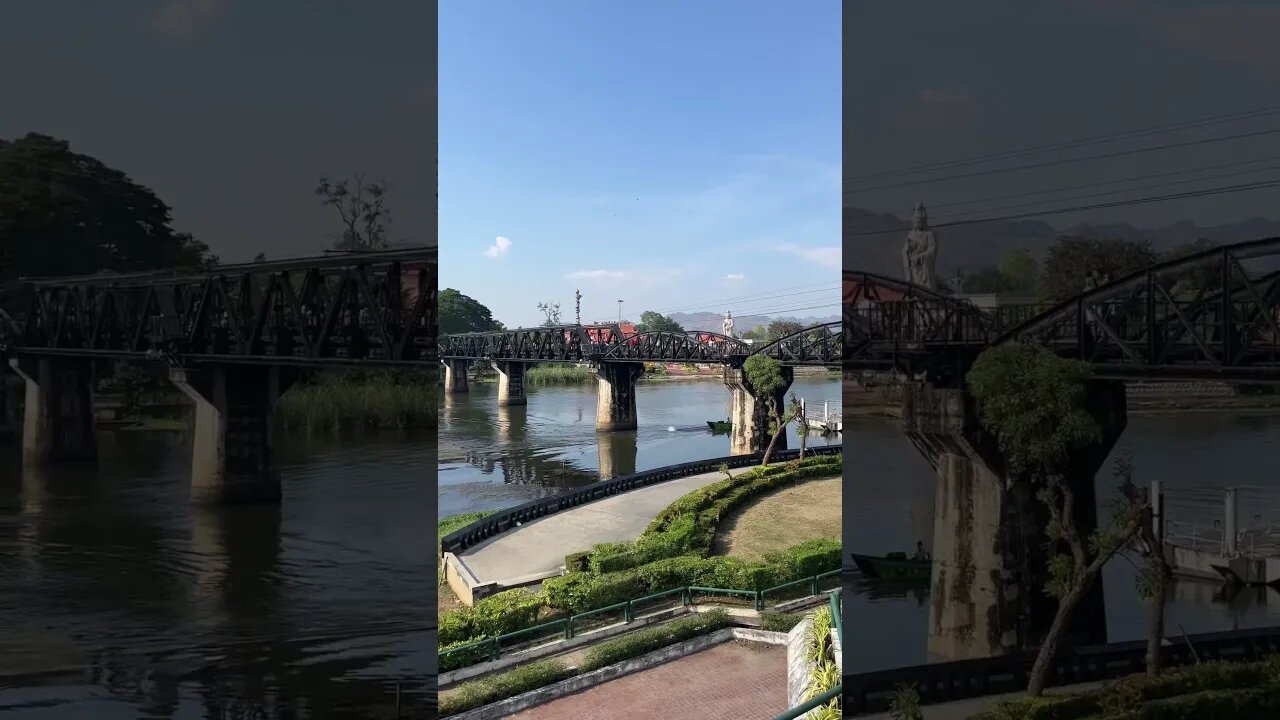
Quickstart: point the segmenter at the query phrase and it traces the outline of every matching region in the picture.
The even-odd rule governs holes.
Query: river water
[[[404,706],[420,708],[404,717],[426,717],[420,694],[434,672],[435,590],[431,541],[422,536],[422,513],[434,505],[435,435],[313,440],[285,437],[278,445],[284,496],[279,506],[245,506],[196,511],[188,504],[189,438],[180,433],[121,432],[100,434],[100,462],[33,472],[19,471],[13,446],[6,446],[0,468],[0,715],[34,719],[233,718],[337,718],[392,717],[396,683],[401,680]]]
[[[596,383],[529,386],[527,406],[498,408],[494,383],[473,383],[469,393],[443,396],[440,415],[439,497],[441,517],[457,513],[508,507],[600,479],[678,463],[729,455],[729,436],[711,434],[706,421],[727,418],[730,393],[720,381],[703,379],[642,381],[637,388],[638,430],[600,434],[595,431]],[[811,419],[822,418],[824,400],[834,413],[840,402],[840,375],[833,373],[797,376],[790,390],[805,401]],[[811,434],[810,446],[840,441],[838,434],[827,440]],[[788,429],[788,447],[798,448],[793,428]]]
[[[1241,487],[1240,526],[1280,524],[1280,482],[1270,465],[1271,449],[1280,438],[1280,417],[1231,413],[1197,413],[1174,415],[1133,415],[1111,459],[1128,458],[1135,466],[1134,481],[1144,486],[1157,479],[1164,484],[1168,514],[1174,519],[1209,527],[1223,515],[1222,496],[1227,485]],[[846,422],[845,447],[844,545],[847,552],[881,554],[894,550],[913,551],[916,539],[932,544],[934,472],[904,436],[899,420],[865,418]],[[844,644],[845,673],[855,673],[925,663],[927,658],[928,587],[889,587],[855,577],[846,583],[846,628],[853,640]],[[1280,592],[1250,588],[1230,597],[1214,582],[1178,581],[1166,624],[1170,635],[1280,625]],[[1134,589],[1134,565],[1118,557],[1103,571],[1109,641],[1145,639],[1148,613]],[[1115,496],[1110,464],[1098,472],[1100,519]]]

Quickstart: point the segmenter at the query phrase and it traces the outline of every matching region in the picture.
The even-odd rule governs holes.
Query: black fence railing
[[[914,685],[924,705],[1025,690],[1035,656],[1032,652],[1013,655],[914,666],[843,676],[844,710],[848,715],[889,711],[892,694],[901,686]],[[1164,661],[1167,667],[1193,664],[1199,661],[1251,661],[1280,652],[1280,627],[1206,633],[1182,638],[1170,638],[1164,649]],[[1107,680],[1143,671],[1145,665],[1146,641],[1140,640],[1085,647],[1064,651],[1051,671],[1050,685],[1058,686]]]
[[[441,541],[441,551],[457,553],[486,539],[515,527],[517,523],[523,523],[610,496],[660,482],[715,471],[723,464],[731,468],[740,468],[759,464],[762,458],[761,454],[749,454],[708,459],[663,467],[614,478],[573,489],[551,497],[543,498],[506,509],[470,524],[444,537]],[[819,456],[836,455],[842,453],[842,445],[809,448],[806,455]],[[788,450],[775,453],[772,461],[783,462],[798,458],[799,450]]]

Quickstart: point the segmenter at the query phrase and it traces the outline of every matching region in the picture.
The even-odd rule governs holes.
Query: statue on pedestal
[[[917,204],[913,214],[913,228],[908,234],[902,250],[905,279],[911,283],[932,289],[938,289],[935,269],[937,252],[936,234],[929,228],[926,208],[922,202]]]
[[[734,321],[732,317],[731,311],[727,311],[722,322],[722,334],[728,337],[733,337],[733,333]]]

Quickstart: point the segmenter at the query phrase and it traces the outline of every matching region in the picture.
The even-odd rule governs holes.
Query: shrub
[[[456,690],[441,698],[438,707],[441,716],[451,715],[519,695],[567,679],[574,674],[563,662],[549,660],[521,666],[509,672],[461,684]]]
[[[588,570],[588,563],[591,553],[590,551],[581,551],[565,555],[565,568],[567,573],[584,572]]]
[[[1148,704],[1138,713],[1132,713],[1132,717],[1147,720],[1203,720],[1208,717],[1217,720],[1256,720],[1280,716],[1280,690],[1273,686],[1261,688],[1246,688],[1230,690],[1208,690],[1186,695],[1155,701]]]
[[[810,577],[840,568],[842,560],[842,543],[837,540],[811,540],[765,557],[765,562],[783,568],[784,574],[796,578]]]
[[[439,644],[446,645],[505,634],[534,625],[542,608],[542,598],[525,589],[513,589],[496,594],[478,601],[470,608],[462,608],[440,615],[438,621]]]
[[[465,640],[439,646],[439,671],[444,672],[472,665],[489,660],[492,649],[492,645],[476,645],[468,649],[445,655],[446,651],[472,644],[478,641]]]
[[[640,630],[591,648],[579,670],[587,672],[643,655],[649,652],[713,632],[730,625],[729,615],[723,610],[718,609],[691,616],[687,616],[659,626]]]
[[[1099,711],[1098,699],[1095,694],[1077,696],[1069,695],[1048,695],[1037,697],[1022,697],[999,701],[993,710],[980,716],[986,720],[1079,720],[1093,715]]]
[[[791,613],[763,612],[760,617],[761,629],[766,631],[775,632],[788,633],[803,619],[804,615],[799,613]]]

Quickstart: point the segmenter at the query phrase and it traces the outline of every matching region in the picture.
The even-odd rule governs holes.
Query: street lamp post
[[[621,323],[622,315],[622,308],[623,300],[619,298],[618,303],[618,322]]]

